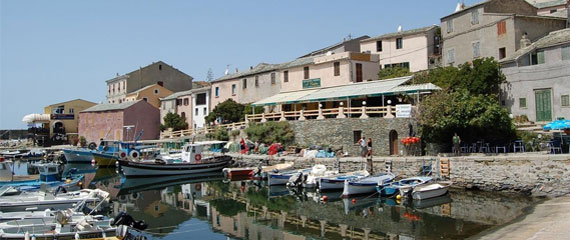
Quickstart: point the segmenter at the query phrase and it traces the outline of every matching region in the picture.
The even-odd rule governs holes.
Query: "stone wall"
[[[352,156],[360,156],[360,146],[355,142],[354,135],[354,131],[361,131],[362,136],[373,139],[373,156],[385,156],[390,155],[389,135],[391,130],[395,130],[399,136],[397,141],[399,152],[404,152],[404,146],[401,144],[400,139],[409,135],[411,126],[413,133],[417,133],[417,124],[414,120],[407,118],[376,118],[360,119],[354,118],[340,119],[333,118],[321,120],[295,121],[289,122],[295,133],[295,143],[300,146],[320,145],[324,145],[336,148],[342,146],[345,152],[347,152]]]

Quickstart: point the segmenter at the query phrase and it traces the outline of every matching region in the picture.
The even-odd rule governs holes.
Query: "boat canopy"
[[[50,122],[50,114],[29,114],[25,116],[24,116],[22,120],[23,122],[28,123],[36,123],[43,122],[47,123]]]

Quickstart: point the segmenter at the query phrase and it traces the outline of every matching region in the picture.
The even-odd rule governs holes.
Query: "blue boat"
[[[380,195],[384,197],[390,197],[395,195],[399,192],[401,188],[405,188],[417,186],[418,185],[427,183],[433,180],[433,178],[431,177],[412,177],[410,178],[402,179],[402,180],[389,183],[379,184],[376,188]]]
[[[389,172],[377,174],[366,177],[350,180],[346,180],[344,184],[343,192],[342,196],[347,197],[353,195],[363,194],[375,192],[376,187],[380,184],[385,184],[391,182],[395,177],[395,175]]]
[[[369,176],[369,173],[365,170],[361,171],[358,171],[340,174],[334,176],[324,177],[320,178],[319,180],[318,187],[320,191],[339,190],[344,188],[344,182],[347,180],[352,180]]]
[[[58,186],[69,187],[76,186],[83,178],[83,176],[79,176],[72,180],[62,180],[62,166],[56,163],[45,163],[35,164],[34,167],[38,167],[39,175],[31,175],[21,176],[13,175],[12,172],[11,162],[7,161],[0,161],[0,187],[7,186],[11,186],[23,191],[38,190],[43,184],[50,188],[60,187]]]

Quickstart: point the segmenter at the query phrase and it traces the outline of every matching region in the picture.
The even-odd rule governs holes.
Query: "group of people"
[[[364,157],[368,157],[372,156],[372,138],[368,138],[368,140],[363,136],[358,142],[361,148],[361,156]]]

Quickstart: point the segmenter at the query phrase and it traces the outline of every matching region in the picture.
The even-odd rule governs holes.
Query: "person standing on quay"
[[[364,136],[359,140],[358,144],[359,143],[361,147],[361,155],[362,157],[366,157],[368,151],[367,150],[367,143],[365,138]]]
[[[368,138],[367,145],[367,156],[370,157],[372,156],[372,139],[370,138]]]
[[[454,148],[454,152],[455,156],[459,156],[460,145],[461,141],[460,137],[456,134],[458,133],[454,133],[454,137],[453,135],[452,141]]]

